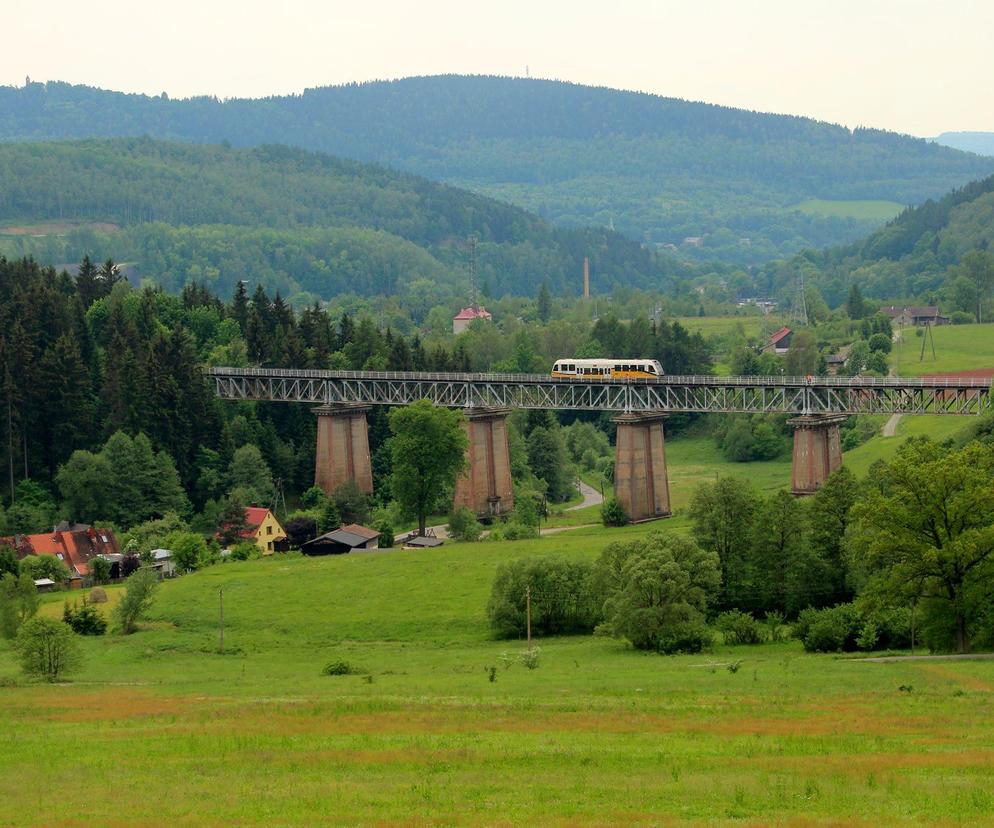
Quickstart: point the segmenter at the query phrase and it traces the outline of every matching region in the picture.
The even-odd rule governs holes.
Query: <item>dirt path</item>
[[[580,479],[579,484],[579,489],[583,497],[582,503],[567,508],[565,511],[576,511],[587,507],[601,504],[604,499],[601,493]]]
[[[882,431],[882,437],[892,437],[896,436],[896,430],[903,416],[902,414],[892,414],[884,425]]]

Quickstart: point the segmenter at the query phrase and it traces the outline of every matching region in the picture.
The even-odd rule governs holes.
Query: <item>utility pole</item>
[[[526,617],[527,639],[527,644],[529,651],[531,648],[531,596],[530,585],[526,587]]]
[[[220,641],[219,650],[222,655],[224,652],[224,625],[223,602],[223,588],[219,588],[220,631]]]

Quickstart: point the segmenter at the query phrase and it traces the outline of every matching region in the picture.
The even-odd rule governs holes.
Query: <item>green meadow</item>
[[[532,553],[590,559],[609,541],[650,531],[645,527],[580,529],[528,542],[459,544],[419,552],[387,551],[319,559],[288,556],[219,566],[163,584],[150,621],[134,636],[84,639],[85,665],[69,684],[23,685],[5,644],[0,651],[0,791],[5,821],[37,825],[356,824],[602,825],[662,823],[903,824],[986,821],[994,804],[994,662],[961,661],[881,663],[805,654],[795,642],[716,650],[708,655],[667,657],[637,653],[616,640],[590,636],[539,640],[540,666],[530,670],[514,660],[524,644],[491,639],[484,609],[495,567],[502,561]],[[356,675],[322,676],[325,663],[349,661]],[[219,650],[219,591],[224,590],[225,652]]]
[[[890,363],[901,376],[911,376],[986,369],[994,370],[994,323],[964,325],[944,325],[931,328],[929,339],[916,335],[916,328],[904,328],[890,356]],[[933,338],[935,352],[933,357],[932,342]],[[925,346],[923,355],[923,341]]]
[[[803,213],[827,217],[850,218],[872,220],[883,222],[894,218],[905,209],[905,205],[896,202],[884,200],[844,200],[808,199],[797,204],[794,208]]]

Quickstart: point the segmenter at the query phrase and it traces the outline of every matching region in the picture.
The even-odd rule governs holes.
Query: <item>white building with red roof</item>
[[[484,308],[477,304],[473,304],[468,307],[461,309],[459,313],[453,317],[453,333],[458,334],[468,329],[473,322],[478,319],[482,319],[489,322],[493,316]]]

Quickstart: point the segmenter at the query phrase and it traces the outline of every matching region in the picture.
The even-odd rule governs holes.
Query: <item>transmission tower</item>
[[[471,257],[470,270],[470,307],[474,308],[478,307],[477,275],[477,237],[475,234],[470,236],[469,240]]]
[[[803,273],[799,273],[795,281],[795,288],[790,311],[789,320],[792,324],[799,326],[804,326],[808,325],[808,314],[806,304],[804,281]]]

